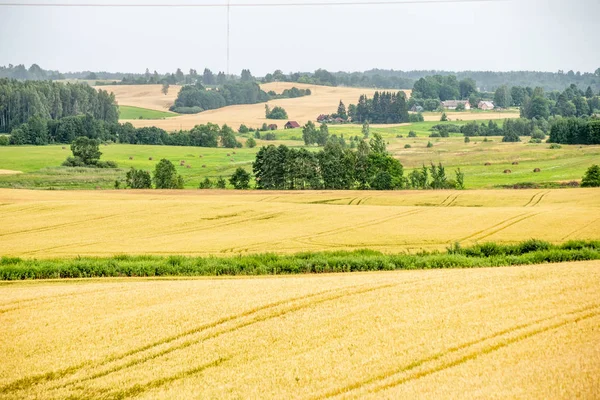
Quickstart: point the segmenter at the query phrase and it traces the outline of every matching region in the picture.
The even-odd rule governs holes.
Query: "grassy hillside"
[[[452,177],[455,169],[460,168],[466,175],[466,184],[468,189],[489,188],[527,182],[539,184],[580,180],[589,165],[600,163],[600,146],[564,146],[560,149],[550,149],[548,144],[530,144],[525,137],[521,143],[501,143],[501,137],[471,138],[471,143],[464,143],[462,135],[454,134],[448,138],[429,138],[430,128],[439,122],[424,122],[384,128],[372,127],[371,132],[381,134],[388,142],[388,150],[401,161],[407,174],[414,168],[441,162],[447,167],[447,173]],[[167,158],[175,163],[179,172],[185,177],[187,188],[196,188],[201,180],[207,177],[230,176],[239,165],[249,170],[260,146],[285,144],[289,146],[303,146],[302,129],[275,131],[278,141],[259,140],[256,148],[231,149],[211,148],[125,145],[117,144],[101,146],[102,159],[116,161],[121,170],[73,169],[58,167],[70,153],[69,145],[0,147],[0,170],[13,170],[25,172],[19,175],[0,175],[0,187],[35,188],[112,188],[115,180],[124,178],[127,169],[131,167],[152,170],[160,158]],[[347,140],[355,136],[362,137],[361,126],[340,125],[330,127],[330,133],[342,136]],[[416,132],[417,138],[407,138],[410,131]],[[181,160],[185,160],[189,168],[179,166]],[[430,148],[426,147],[429,141],[434,145]],[[538,173],[532,172],[537,168],[542,170]],[[503,173],[509,168],[510,174]],[[311,147],[315,152],[318,147]]]
[[[178,116],[178,114],[170,112],[153,110],[149,109],[142,108],[130,106],[119,106],[119,116],[120,120],[134,120],[140,119],[153,120],[157,120],[165,118],[174,117]]]

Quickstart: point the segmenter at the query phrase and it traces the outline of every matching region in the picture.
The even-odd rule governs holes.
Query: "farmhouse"
[[[279,127],[275,124],[271,124],[269,125],[268,126],[268,130],[277,130],[278,128]]]
[[[493,102],[489,101],[480,101],[478,104],[478,108],[482,110],[492,110],[494,109],[494,105]]]
[[[322,114],[317,117],[317,122],[324,122],[328,120],[329,120],[329,116],[324,114]]]
[[[284,129],[292,129],[299,128],[300,126],[300,124],[296,121],[289,121],[285,124]]]
[[[464,104],[465,110],[470,110],[471,106],[468,100],[448,100],[442,102],[443,107],[447,109],[452,110],[456,109],[459,104]]]

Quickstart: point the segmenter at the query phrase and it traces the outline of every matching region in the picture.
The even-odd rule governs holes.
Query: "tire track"
[[[549,191],[547,191],[540,196],[535,203],[534,203],[529,207],[534,207],[538,205],[543,199],[546,196],[551,192]]]
[[[457,194],[446,206],[446,207],[450,207],[453,206],[456,201],[459,197],[460,195]]]
[[[373,393],[377,393],[390,388],[401,385],[407,382],[419,379],[433,374],[459,365],[496,351],[509,346],[510,345],[549,331],[558,329],[569,324],[576,323],[588,319],[600,316],[600,312],[595,311],[585,314],[575,318],[532,330],[516,336],[504,340],[499,343],[487,346],[483,349],[471,352],[458,359],[424,371],[402,379],[397,380],[371,391]]]
[[[561,326],[581,320],[580,314],[584,313],[583,318],[600,315],[600,304],[592,304],[561,314],[557,314],[521,324],[497,332],[450,348],[446,350],[413,362],[409,364],[385,372],[365,380],[332,390],[316,397],[314,399],[322,399],[345,395],[351,392],[365,388],[370,385],[376,386],[368,392],[378,392],[431,374],[460,364],[476,357],[504,347],[512,342],[506,343],[510,338],[506,339],[498,344],[493,344],[483,349],[492,349],[488,351],[471,351],[469,356],[464,356],[437,367],[431,367],[424,372],[416,372],[407,377],[397,379],[390,383],[382,382],[399,374],[409,372],[422,366],[436,361],[448,356],[484,343],[488,341],[512,334],[552,320],[558,318],[569,315],[575,316],[544,328],[539,328],[517,336],[517,338],[528,335],[519,340],[532,336],[531,331],[535,334],[544,332],[551,329],[556,325]]]
[[[574,234],[584,230],[591,226],[596,224],[596,223],[600,222],[600,218],[598,218],[583,226],[576,229],[565,236],[560,240],[566,240],[566,239]]]
[[[91,222],[95,222],[117,217],[122,217],[122,214],[114,214],[110,215],[104,216],[99,217],[65,223],[57,224],[49,226],[31,229],[24,230],[5,233],[0,233],[0,237],[15,235],[26,233],[37,233],[44,232],[66,227],[71,227],[84,224],[87,224]]]
[[[492,230],[504,224],[509,223],[514,220],[531,214],[528,212],[524,213],[520,214],[506,219],[500,222],[482,230],[476,232],[468,236],[458,239],[459,242],[461,242],[472,238],[485,233],[490,230]],[[451,241],[447,243],[451,243],[453,241]],[[488,234],[486,237],[489,236]]]
[[[94,374],[90,376],[57,386],[50,389],[58,389],[100,378],[107,376],[161,357],[179,350],[182,350],[205,341],[216,338],[222,335],[234,332],[245,327],[276,318],[326,302],[346,297],[370,292],[395,286],[399,284],[385,284],[373,287],[369,287],[362,289],[344,291],[296,305],[291,305],[280,310],[264,315],[253,316],[250,320],[240,322],[229,328],[227,328],[211,333],[199,338],[190,339],[180,344],[172,346],[154,353],[135,359]],[[93,369],[97,370],[98,366]]]
[[[201,333],[213,328],[219,328],[230,322],[236,322],[250,317],[250,321],[239,322],[234,328],[222,329],[221,332],[213,333],[214,337],[230,332],[255,323],[278,317],[287,313],[327,301],[334,300],[346,296],[359,294],[394,286],[399,284],[386,284],[373,287],[368,284],[359,285],[326,290],[319,292],[282,300],[253,308],[238,314],[233,314],[209,323],[203,324],[176,335],[170,336],[126,352],[106,357],[104,360],[95,362],[89,361],[60,370],[24,377],[0,387],[0,393],[5,393],[17,390],[24,390],[41,383],[55,381],[76,373],[87,367],[94,371],[98,368],[151,350],[163,345],[167,345],[178,340]],[[182,348],[188,347],[196,343],[198,339],[194,339],[164,350],[160,353],[144,357],[146,361]],[[137,365],[145,360],[138,358],[135,363],[131,361],[118,368],[113,367],[109,372],[97,373],[97,377],[103,376],[129,366]],[[276,310],[276,311],[261,316],[261,312]],[[209,335],[199,340],[203,341],[213,338]],[[284,307],[285,312],[277,311],[277,307]],[[412,283],[418,281],[410,281],[402,284]],[[293,306],[298,302],[302,304]],[[64,384],[58,387],[67,386]],[[289,307],[285,311],[285,306]]]
[[[539,193],[535,193],[530,199],[523,207],[527,207],[533,202],[534,202],[537,196],[545,192],[537,192]]]

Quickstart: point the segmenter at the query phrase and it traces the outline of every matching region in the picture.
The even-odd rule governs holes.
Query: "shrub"
[[[407,149],[411,148],[411,145],[409,144],[407,144],[403,147],[406,149]]]
[[[433,146],[433,144],[429,141],[427,145],[427,148],[432,148]]]
[[[265,105],[265,110],[266,110],[265,114],[267,119],[276,119],[281,120],[288,119],[288,115],[286,111],[281,107],[277,106],[275,107],[271,110],[268,105]]]
[[[521,141],[519,136],[514,132],[509,132],[503,137],[502,142],[519,142]]]
[[[276,140],[276,135],[273,133],[266,133],[268,134],[264,134],[262,138],[264,140],[271,141]]]
[[[238,131],[240,134],[244,134],[249,132],[249,130],[247,126],[243,124],[241,124],[238,130]]]
[[[98,161],[97,163],[96,161],[95,167],[100,168],[112,168],[114,169],[118,168],[118,164],[116,162],[112,161]]]
[[[581,187],[600,187],[600,165],[591,165],[586,172],[582,180]]]
[[[444,122],[449,120],[448,119],[447,116],[445,112],[443,112],[440,120],[440,121]]]
[[[470,138],[467,136],[465,136],[464,139],[464,143],[470,143]]]
[[[149,172],[141,170],[138,170],[132,167],[126,174],[126,184],[129,188],[134,189],[150,189],[152,186],[152,182],[151,177]]]
[[[219,177],[216,182],[216,188],[221,189],[225,189],[226,187],[226,182],[224,178],[220,177]]]
[[[10,144],[10,140],[8,136],[4,135],[0,135],[0,146],[8,146]]]
[[[244,169],[242,167],[238,167],[234,173],[229,180],[232,186],[236,189],[240,190],[244,190],[249,188],[250,177],[251,177],[249,173]]]
[[[170,111],[180,114],[197,114],[203,111],[205,111],[200,107],[195,106],[193,107],[177,107],[171,106]]]
[[[409,138],[413,138],[417,137],[417,136],[416,132],[411,130],[410,132],[409,130],[408,136]]]
[[[561,149],[562,147],[561,145],[556,143],[552,143],[549,147],[549,149]]]
[[[202,181],[200,182],[199,189],[209,189],[213,187],[213,184],[211,180],[207,177]]]
[[[250,137],[251,138],[248,138],[246,142],[246,146],[249,148],[254,148],[256,146],[256,142],[254,138]]]
[[[434,132],[428,136],[431,138],[437,138],[441,137],[441,134],[438,132]]]

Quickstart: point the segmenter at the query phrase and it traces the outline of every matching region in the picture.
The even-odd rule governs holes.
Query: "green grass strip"
[[[567,262],[600,259],[600,241],[570,241],[560,245],[555,245],[539,240],[530,240],[514,245],[499,245],[495,243],[484,243],[465,248],[456,245],[443,252],[424,252],[416,254],[385,254],[371,250],[341,251],[280,255],[271,253],[222,258],[217,257],[155,256],[132,256],[124,255],[105,258],[86,258],[41,260],[6,257],[0,258],[0,280],[53,279],[68,278],[117,277],[212,276],[234,276],[329,273],[344,272],[492,267]]]

